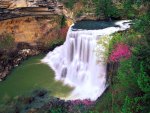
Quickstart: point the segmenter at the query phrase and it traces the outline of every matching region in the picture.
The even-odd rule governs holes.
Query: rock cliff
[[[57,33],[60,27],[59,22],[60,24],[61,18],[61,17],[57,15],[55,16],[48,16],[44,18],[45,17],[24,17],[11,19],[3,21],[0,21],[0,34],[4,33],[8,33],[12,35],[17,43],[20,42],[34,43],[40,39],[49,37],[49,39],[58,37]],[[53,32],[54,36],[51,36]]]
[[[4,79],[9,73],[12,69],[20,64],[22,60],[26,59],[27,57],[36,55],[44,51],[49,51],[49,49],[52,49],[58,45],[66,36],[67,30],[67,26],[61,26],[62,18],[62,16],[56,15],[48,15],[46,16],[29,16],[17,18],[10,19],[2,21],[0,21],[0,81]],[[70,21],[67,21],[68,25],[70,24]]]

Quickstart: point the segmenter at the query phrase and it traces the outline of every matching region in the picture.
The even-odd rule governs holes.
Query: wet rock
[[[33,47],[26,45],[21,45],[23,46],[22,48],[20,44],[19,46],[20,48],[16,50],[1,52],[0,59],[0,81],[4,80],[4,79],[10,72],[13,68],[18,66],[21,62],[22,61],[28,58],[28,57],[37,55],[42,51],[38,51],[40,50],[33,48],[35,47],[31,48]],[[26,48],[28,49],[23,49]]]

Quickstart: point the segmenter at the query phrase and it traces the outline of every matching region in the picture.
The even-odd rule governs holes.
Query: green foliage
[[[0,35],[0,49],[7,49],[13,47],[13,46],[15,42],[14,43],[14,38],[9,34],[4,34]]]
[[[81,10],[77,12],[76,16],[77,18],[83,15],[83,11]]]
[[[143,65],[141,62],[140,69],[140,73],[138,75],[138,80],[137,78],[138,85],[141,90],[146,93],[150,93],[150,77],[148,75],[147,76],[145,71]]]
[[[133,58],[131,59],[120,62],[120,67],[119,67],[117,75],[118,75],[117,78],[118,81],[120,81],[120,83],[123,87],[129,91],[130,92],[125,92],[127,93],[131,92],[132,95],[133,92],[137,92],[135,91],[137,87],[137,83],[136,78],[137,80],[137,75],[135,71],[134,72],[133,67],[134,65],[132,63]],[[133,87],[130,87],[131,86]]]
[[[63,15],[61,19],[61,24],[60,22],[61,28],[65,26],[66,26],[66,17]]]
[[[150,11],[148,11],[148,12],[142,15],[137,19],[135,20],[134,24],[133,28],[134,26],[134,29],[142,34],[147,36],[150,35],[150,29],[149,31],[150,25]],[[150,42],[150,40],[148,36],[147,38],[149,39],[148,42]]]
[[[119,62],[119,66],[117,70],[117,73],[113,73],[114,69],[115,69],[116,65],[114,65],[108,66],[112,69],[108,72],[109,77],[111,77],[111,82],[109,82],[110,86],[109,90],[100,98],[104,99],[103,101],[99,100],[98,104],[97,104],[95,109],[102,110],[101,112],[108,113],[148,113],[150,112],[149,108],[150,102],[150,75],[149,77],[150,69],[150,57],[149,59],[150,53],[150,40],[149,36],[150,32],[150,16],[148,11],[147,13],[145,13],[136,20],[134,22],[133,26],[130,30],[119,33],[116,33],[111,40],[109,46],[109,54],[111,53],[116,44],[122,42],[130,46],[131,48],[132,53],[132,57],[130,59],[126,60],[122,60]],[[126,9],[133,8],[133,4],[137,3],[135,2],[137,1],[132,1],[132,2],[127,0],[125,5]],[[111,96],[107,97],[109,93]],[[104,105],[105,106],[108,105],[105,109]],[[108,99],[109,97],[109,101],[107,101]]]
[[[123,39],[122,35],[119,33],[115,33],[117,34],[114,34],[112,39],[109,43],[109,55],[111,53],[113,49],[115,44],[120,43]]]
[[[68,113],[66,112],[62,112],[62,109],[60,108],[54,108],[56,109],[52,109],[48,112],[53,113]]]
[[[133,1],[129,0],[125,0],[125,2],[123,4],[123,16],[130,18],[134,17],[134,13],[135,15],[133,5]]]
[[[64,2],[65,7],[70,8],[68,9],[73,9],[74,4],[78,1],[76,0],[58,0],[61,1],[63,4]]]
[[[119,1],[107,0],[93,0],[94,5],[95,3],[95,8],[96,8],[95,12],[97,16],[100,16],[104,14],[105,17],[108,18],[117,18],[115,19],[119,18],[117,19],[122,18],[127,18],[134,19],[135,17],[139,17],[139,15],[143,12],[141,11],[145,9],[140,9],[139,11],[139,7],[143,7],[143,5],[146,6],[147,10],[148,9],[148,5],[146,4],[149,4],[148,0],[123,0]]]
[[[96,111],[100,111],[97,113],[105,113],[103,112],[108,113],[110,113],[112,106],[112,95],[111,88],[112,88],[110,85],[110,88],[106,90],[102,96],[100,96],[102,97],[98,99],[96,104],[95,109]]]
[[[36,90],[34,91],[30,94],[18,97],[15,98],[10,100],[11,99],[7,99],[5,103],[0,103],[0,113],[14,113],[19,112],[26,113],[32,110],[33,109],[38,109],[42,107],[44,105],[50,100],[48,92],[45,90],[44,90],[38,89],[40,90]]]
[[[93,0],[93,1],[96,5],[96,15],[100,15],[104,14],[106,18],[115,17],[117,17],[119,14],[117,9],[112,2],[112,0]]]
[[[75,3],[75,0],[69,0],[69,1],[65,3],[66,7],[72,9]]]
[[[131,30],[124,32],[115,34],[110,42],[109,47],[109,52],[105,54],[109,55],[112,51],[114,47],[117,43],[123,42],[127,44],[131,47],[132,53],[132,57],[127,60],[123,60],[119,63],[119,67],[116,74],[107,72],[112,78],[112,82],[110,82],[110,86],[108,90],[101,97],[97,102],[95,109],[91,111],[85,111],[83,106],[75,106],[73,110],[77,113],[82,111],[82,113],[110,113],[150,113],[149,107],[150,103],[150,75],[149,77],[150,69],[150,37],[149,39],[150,33],[150,11],[145,13],[143,9],[144,15],[140,15],[137,9],[146,5],[144,4],[148,4],[149,0],[122,0],[119,2],[120,6],[110,0],[93,0],[93,2],[96,7],[96,14],[100,17],[103,13],[106,18],[114,17],[131,18],[138,18],[134,22],[133,28]],[[46,96],[42,97],[42,99],[35,95],[30,97],[26,97],[22,99],[19,98],[21,101],[9,99],[4,103],[7,105],[1,105],[0,112],[5,113],[9,112],[14,113],[12,112],[17,112],[18,109],[22,109],[27,110],[34,108],[41,110],[39,113],[45,112],[56,113],[65,113],[67,109],[65,109],[59,105],[52,103],[53,107],[48,109],[38,109],[46,104],[49,99],[51,99]],[[8,39],[0,42],[0,48],[10,47],[13,41],[8,35]],[[75,0],[60,0],[65,3],[66,7],[72,9],[74,5],[77,1]],[[54,41],[47,43],[47,46],[53,48],[57,45],[62,44],[63,40],[58,39]],[[101,39],[98,43],[104,47],[108,48],[107,43],[101,43],[106,41],[106,39]],[[65,19],[66,18],[62,17],[61,27],[65,25]],[[111,67],[113,71],[115,68],[115,64]],[[81,1],[86,4],[88,2],[85,0]],[[78,16],[82,15],[80,11],[77,15]],[[34,101],[33,102],[32,97],[34,97]]]
[[[6,99],[8,100],[4,103],[0,103],[0,113],[34,113],[99,113],[97,112],[89,110],[91,109],[91,107],[90,105],[80,104],[75,104],[71,101],[67,101],[61,100],[57,98],[50,96],[50,92],[47,91],[42,89],[38,89],[29,94],[17,97],[13,99]]]
[[[96,54],[96,57],[97,55],[98,59],[105,60],[103,61],[99,61],[101,62],[105,62],[106,64],[109,54],[108,53],[109,47],[109,43],[112,37],[110,36],[103,36],[105,37],[101,37],[98,41],[97,44],[98,44],[96,48],[96,52],[95,50]]]
[[[122,113],[132,113],[131,108],[132,104],[131,99],[127,96],[125,99],[124,105],[123,105],[122,109]]]
[[[140,39],[141,38],[139,42],[134,48],[134,52],[140,62],[143,62],[143,65],[146,72],[150,72],[150,58],[149,60],[150,52],[150,37],[149,39],[150,31],[150,12],[148,12],[144,14],[138,19],[134,22],[134,26],[132,27],[141,35]]]
[[[52,50],[56,47],[63,44],[64,43],[64,39],[60,38],[54,40],[50,40],[48,43],[47,41],[46,48],[50,48],[48,49]]]

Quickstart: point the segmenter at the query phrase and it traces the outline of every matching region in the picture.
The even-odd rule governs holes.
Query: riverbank
[[[61,25],[61,23],[65,23],[66,20],[62,20],[62,17],[58,15],[54,15],[56,16],[33,17],[25,17],[17,18],[9,20],[1,21],[0,24],[0,81],[4,80],[9,73],[10,73],[12,69],[19,65],[21,62],[29,57],[37,55],[44,52],[44,53],[54,49],[58,45],[62,44],[65,39],[67,32],[68,28],[66,24],[65,25]]]
[[[27,43],[18,43],[16,48],[15,49],[7,50],[1,50],[0,53],[1,57],[0,58],[0,81],[6,80],[4,79],[11,73],[12,69],[13,69],[20,65],[22,62],[23,61],[29,58],[30,57],[38,55],[41,53],[46,53],[53,50],[56,47],[62,44],[63,44],[63,40],[54,40],[56,41],[52,41],[50,45],[48,46],[50,47],[45,47],[42,45],[38,45],[34,46]]]
[[[18,96],[27,94],[37,89],[44,89],[51,93],[49,94],[52,96],[53,96],[65,98],[70,92],[72,89],[72,88],[66,85],[63,85],[63,83],[55,80],[55,76],[53,70],[47,65],[41,62],[41,60],[45,55],[46,54],[41,54],[29,58],[26,60],[22,61],[20,65],[19,66],[14,68],[9,75],[5,81],[1,82],[0,83],[0,90],[3,92],[0,92],[0,98],[1,102],[6,100],[4,99],[7,98],[13,98],[18,97]]]
[[[1,68],[0,73],[0,81],[4,80],[9,73],[10,73],[12,69],[18,66],[21,62],[29,57],[37,55],[41,52],[35,48],[26,48],[24,49],[17,49],[9,51],[4,50],[0,51],[1,56],[2,55],[0,63]],[[3,57],[4,56],[6,57]]]

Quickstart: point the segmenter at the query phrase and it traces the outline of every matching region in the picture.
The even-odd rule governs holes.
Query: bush
[[[63,44],[65,40],[61,38],[59,38],[57,39],[48,41],[45,45],[44,43],[44,52],[48,52],[53,50],[54,49],[58,46],[62,45]]]
[[[63,4],[64,2],[65,7],[70,8],[68,9],[73,9],[74,4],[78,1],[76,0],[58,0],[61,1]]]
[[[27,95],[21,96],[14,99],[11,99],[11,102],[10,100],[5,103],[2,104],[1,102],[0,107],[0,113],[27,113],[31,112],[38,113],[88,113],[93,105],[93,104],[94,103],[89,100],[83,100],[67,101],[61,100],[57,98],[50,96],[49,92],[43,89],[38,89]]]
[[[77,12],[76,17],[78,18],[82,16],[83,15],[83,11],[81,10]]]
[[[65,26],[66,26],[66,17],[63,15],[61,19],[61,28]]]
[[[111,54],[109,59],[111,60],[109,61],[116,62],[121,61],[119,60],[126,58],[124,59],[129,59],[131,57],[131,53],[130,49],[128,45],[122,43],[118,43],[115,47]]]
[[[119,18],[120,17],[120,13],[118,9],[116,8],[115,4],[113,4],[112,0],[93,0],[94,4],[95,4],[96,8],[95,12],[97,16],[105,14],[103,15],[108,19],[109,18],[113,18],[111,17],[115,18]]]
[[[99,61],[101,62],[105,62],[106,63],[108,59],[109,53],[108,55],[109,47],[109,43],[112,38],[112,36],[106,36],[102,37],[98,40],[96,50],[95,48],[96,54],[96,55]]]
[[[106,18],[106,19],[110,18],[115,19],[125,18],[130,19],[135,19],[135,18],[140,16],[146,9],[149,9],[149,4],[148,6],[149,2],[146,0],[123,0],[119,1],[109,0],[93,0],[93,4],[94,3],[96,8],[95,13],[98,16],[100,16],[104,14],[104,15]],[[144,5],[145,9],[140,7],[143,7]]]
[[[149,76],[150,70],[150,58],[149,60],[150,52],[150,48],[149,37],[150,31],[149,33],[150,25],[150,19],[148,13],[145,14],[139,18],[141,20],[136,20],[133,26],[130,30],[119,33],[116,33],[110,41],[109,50],[109,55],[116,56],[115,52],[119,53],[116,51],[122,48],[118,47],[117,49],[117,45],[120,44],[124,46],[125,46],[126,50],[130,50],[132,54],[132,56],[129,55],[131,54],[126,54],[130,56],[126,58],[128,59],[120,60],[119,62],[119,66],[116,66],[115,63],[111,62],[110,63],[111,70],[107,73],[111,79],[109,83],[110,85],[108,90],[104,96],[103,94],[102,101],[104,103],[100,103],[101,101],[100,99],[95,109],[99,109],[99,110],[103,109],[101,112],[108,113],[148,113],[150,112],[149,108],[150,102],[150,74]],[[124,49],[121,50],[121,54],[116,54],[119,55],[124,56]],[[113,73],[115,67],[118,67],[116,73]],[[104,105],[106,107],[104,110]],[[109,101],[107,101],[109,97]]]
[[[13,39],[12,35],[8,34],[1,34],[0,37],[0,49],[8,49],[14,46],[15,42],[14,37]]]

